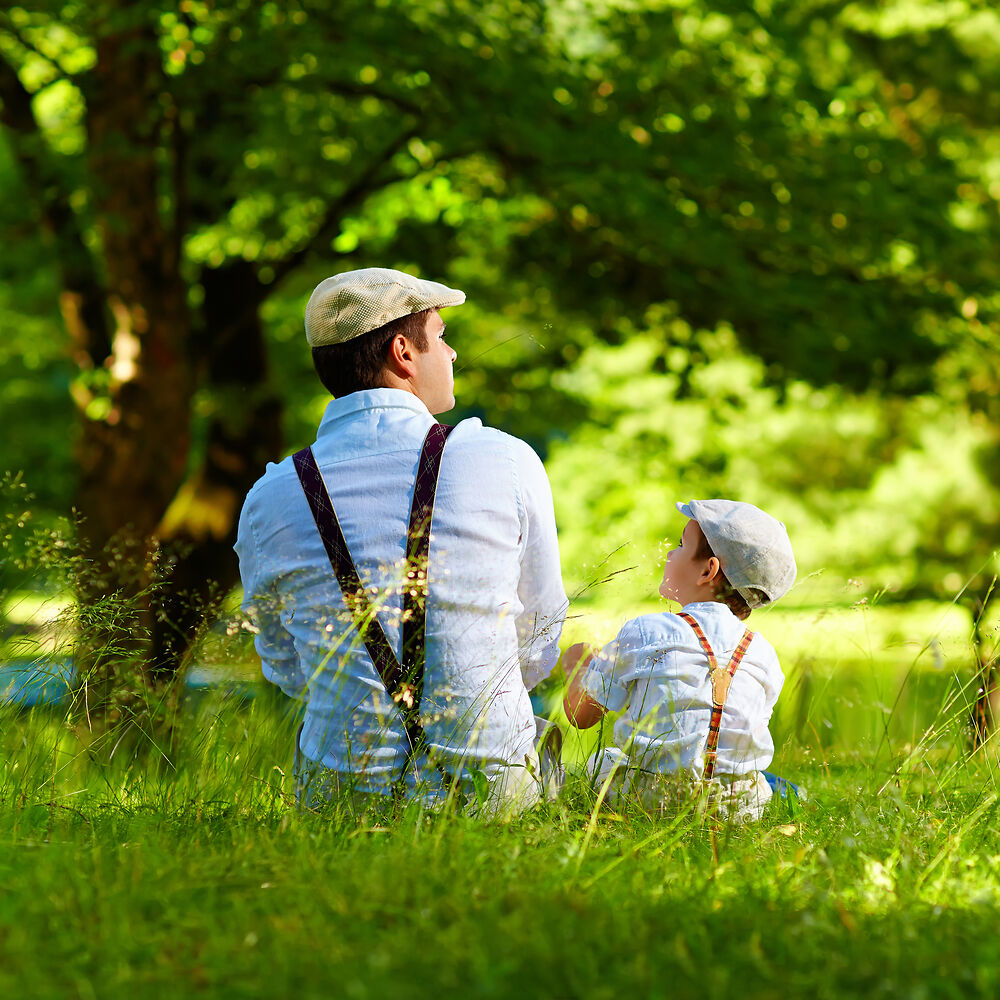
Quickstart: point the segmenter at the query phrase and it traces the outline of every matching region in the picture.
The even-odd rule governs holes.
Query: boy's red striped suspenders
[[[712,686],[712,700],[713,704],[705,755],[704,780],[708,780],[713,776],[716,762],[722,714],[732,679],[755,634],[747,628],[726,668],[721,668],[718,664],[714,652],[697,620],[691,615],[683,611],[678,614],[689,624],[695,633],[708,659]]]

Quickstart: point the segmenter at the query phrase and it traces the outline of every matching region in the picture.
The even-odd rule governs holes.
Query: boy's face
[[[690,519],[685,526],[679,545],[668,553],[659,592],[666,599],[676,601],[683,605],[698,601],[711,601],[714,597],[714,582],[719,570],[718,560],[714,557],[700,559],[697,555],[703,535],[700,527],[696,521]]]

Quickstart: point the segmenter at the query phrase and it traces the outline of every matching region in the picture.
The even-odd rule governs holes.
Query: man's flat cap
[[[441,308],[463,304],[466,293],[437,282],[417,278],[401,271],[384,268],[367,268],[342,273],[325,279],[316,286],[306,306],[305,321],[307,341],[313,347],[342,343],[372,331],[396,319],[430,308]]]

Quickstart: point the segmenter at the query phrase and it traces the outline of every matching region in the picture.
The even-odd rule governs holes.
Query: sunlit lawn
[[[294,714],[279,698],[203,696],[182,715],[170,767],[155,750],[72,727],[54,710],[4,711],[0,725],[0,997],[180,996],[643,996],[995,996],[1000,985],[1000,844],[997,771],[990,752],[967,755],[967,724],[974,692],[970,653],[962,656],[959,619],[931,620],[927,609],[895,616],[844,607],[820,616],[814,656],[786,641],[787,686],[773,728],[778,746],[775,769],[808,787],[809,801],[796,807],[781,801],[758,827],[716,830],[693,815],[659,818],[594,810],[594,792],[573,781],[564,799],[505,826],[411,811],[400,818],[297,814],[291,805],[290,760]],[[854,615],[867,616],[868,650],[861,649],[846,625]],[[766,624],[780,650],[782,620],[773,612]]]

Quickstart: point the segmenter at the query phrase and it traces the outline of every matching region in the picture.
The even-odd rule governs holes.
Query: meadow
[[[1000,911],[1000,778],[989,747],[972,755],[967,738],[976,685],[964,616],[955,607],[872,608],[846,605],[809,616],[805,608],[771,612],[759,626],[785,644],[786,688],[773,724],[777,748],[774,769],[807,787],[807,802],[775,800],[760,825],[720,828],[692,813],[660,817],[596,807],[597,792],[572,773],[562,798],[508,823],[487,823],[450,811],[434,816],[411,806],[400,815],[355,814],[339,803],[319,814],[295,811],[290,766],[295,707],[264,687],[190,693],[176,721],[176,748],[168,755],[111,731],[99,736],[55,708],[3,709],[0,729],[0,995],[15,997],[217,996],[385,996],[696,997],[724,992],[744,996],[995,996],[1000,983],[1000,945],[994,932]],[[579,761],[589,748],[571,738],[566,759]]]
[[[1000,538],[1000,10],[986,0],[851,2],[415,0],[36,3],[0,7],[0,427],[0,667],[0,998],[158,996],[696,997],[992,997],[1000,994],[998,773],[993,745],[971,751],[980,661],[996,661]],[[776,771],[809,789],[806,802],[778,801],[758,826],[716,829],[693,813],[660,818],[608,809],[578,774],[559,800],[503,825],[456,814],[355,815],[336,803],[321,814],[296,812],[290,770],[296,710],[262,685],[241,623],[226,617],[190,649],[204,610],[235,599],[237,516],[265,464],[310,442],[326,403],[301,334],[309,290],[333,272],[394,266],[465,291],[467,304],[449,312],[458,404],[448,422],[475,417],[524,439],[542,456],[554,492],[565,584],[574,599],[563,642],[609,640],[625,617],[654,609],[663,549],[681,528],[675,500],[739,496],[782,518],[794,542],[801,580],[786,602],[751,620],[777,647],[787,680],[772,723]],[[106,671],[92,707],[7,705],[3,665],[45,659],[58,695],[66,642]],[[586,759],[594,737],[570,737],[564,753],[571,769]],[[137,682],[155,668],[160,688],[150,699]],[[558,713],[557,681],[539,696]]]

